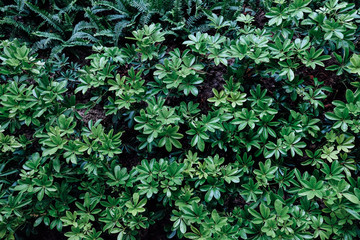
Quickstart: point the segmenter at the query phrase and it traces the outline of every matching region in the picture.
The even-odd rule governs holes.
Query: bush
[[[86,3],[74,1],[63,7],[53,0],[48,10],[40,1],[16,1],[17,5],[3,4],[1,24],[9,25],[13,16],[34,15],[47,21],[35,29],[32,22],[13,29],[4,28],[0,49],[0,237],[6,239],[31,239],[39,232],[59,232],[70,240],[93,239],[349,239],[360,239],[360,190],[359,165],[360,99],[359,10],[355,4],[336,0],[321,1],[301,0],[265,0],[246,3],[241,1],[93,1]],[[114,32],[124,20],[128,24],[121,34]],[[39,44],[50,47],[52,51],[39,51]],[[33,32],[40,40],[24,33],[24,28]],[[80,13],[90,20],[77,22]],[[121,12],[136,7],[138,11]],[[164,14],[165,18],[157,19],[158,13]],[[63,38],[71,31],[70,39]]]

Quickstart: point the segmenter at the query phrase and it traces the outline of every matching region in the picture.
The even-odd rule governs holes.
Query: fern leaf
[[[50,55],[50,59],[54,58],[56,54],[57,55],[60,54],[63,50],[65,47],[62,45],[58,45],[54,47],[54,49],[53,47],[51,52]]]
[[[76,41],[62,45],[64,47],[62,48],[71,47],[86,46],[90,46],[94,45],[86,41],[82,41],[78,40],[79,41]]]
[[[89,18],[89,19],[92,24],[97,30],[98,31],[100,31],[106,29],[99,21],[99,18],[94,14],[90,8],[86,8],[88,9],[85,9],[85,17]]]
[[[49,14],[42,10],[41,10],[36,6],[28,2],[25,2],[25,3],[28,7],[42,18],[48,23],[55,29],[63,34],[64,32],[64,31],[60,25],[55,21],[53,19],[54,16],[50,16]]]
[[[61,35],[55,33],[45,32],[37,31],[33,33],[35,35],[39,37],[41,37],[51,40],[55,40],[60,41],[64,43],[65,42],[62,38]]]
[[[87,29],[92,29],[96,27],[92,24],[88,22],[84,21],[79,21],[81,22],[78,22],[75,26],[73,30],[73,33],[75,33],[82,30]]]
[[[31,26],[23,24],[18,24],[20,23],[16,21],[11,17],[6,17],[1,20],[0,21],[0,25],[4,25],[6,24],[12,26],[17,29],[20,29],[24,31],[30,35],[33,30],[31,27]]]
[[[74,4],[78,1],[77,0],[73,0],[72,2],[65,7],[64,8],[60,8],[56,7],[56,10],[58,10],[58,14],[60,15],[65,13],[69,13],[76,10],[76,5]]]
[[[123,29],[127,27],[130,22],[126,20],[124,21],[119,22],[115,25],[114,30],[114,37],[115,45],[118,45],[118,42],[119,38],[121,35],[123,31]]]
[[[173,16],[175,21],[179,21],[182,17],[183,13],[182,15],[182,0],[175,0],[174,2],[173,11],[174,16],[173,14]]]
[[[150,7],[149,3],[145,2],[142,0],[133,0],[131,3],[132,6],[136,8],[139,12],[145,13],[147,12],[148,14],[149,10],[149,5]]]
[[[126,17],[125,15],[115,14],[113,15],[109,15],[107,16],[107,20],[112,21],[114,21],[126,18]]]
[[[83,39],[87,39],[91,41],[96,42],[99,40],[97,39],[90,34],[85,32],[77,32],[75,33],[71,36],[67,42],[71,42],[70,43],[76,40]]]
[[[147,25],[150,21],[152,14],[150,13],[145,13],[147,14],[142,14],[140,20],[140,24],[143,25]]]
[[[17,4],[17,9],[20,13],[21,12],[24,10],[25,0],[17,0],[15,1]]]
[[[189,29],[194,27],[195,24],[196,26],[196,22],[200,19],[205,16],[205,14],[201,12],[201,13],[196,16],[191,16],[187,19],[186,24],[187,28]]]
[[[114,37],[114,35],[113,31],[109,30],[111,29],[105,29],[107,30],[103,30],[94,34],[94,36],[103,36],[110,37]]]
[[[42,39],[36,42],[32,45],[32,51],[36,52],[36,51],[40,49],[44,49],[49,48],[51,44],[53,41],[50,39]]]
[[[103,6],[104,6],[108,8],[107,10],[113,10],[117,12],[126,16],[129,16],[129,11],[127,11],[127,10],[121,3],[120,5],[112,3],[113,2],[105,1],[100,1],[96,3],[96,5]]]

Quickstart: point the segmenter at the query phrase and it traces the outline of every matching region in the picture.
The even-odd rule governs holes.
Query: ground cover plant
[[[360,28],[359,1],[326,0],[202,1],[119,0],[115,1],[61,1],[19,0],[0,3],[0,182],[0,239],[117,239],[121,240],[152,239],[360,239],[360,134]]]

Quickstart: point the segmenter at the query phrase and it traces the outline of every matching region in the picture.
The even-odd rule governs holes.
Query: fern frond
[[[182,9],[182,0],[175,0],[173,6],[173,17],[175,21],[179,21],[181,19],[183,14]]]
[[[92,29],[96,27],[92,24],[88,22],[84,21],[81,21],[77,23],[73,29],[73,33],[80,31],[84,29]]]
[[[110,37],[114,37],[114,35],[113,31],[109,30],[111,29],[105,29],[107,30],[103,30],[94,34],[94,36],[103,36]]]
[[[193,7],[192,8],[192,4],[193,0],[188,0],[187,3],[187,14],[190,15]],[[195,5],[195,8],[198,8],[197,7],[197,5]],[[194,9],[196,10],[197,10],[197,9]]]
[[[44,49],[49,48],[51,44],[53,41],[50,39],[42,39],[36,42],[32,45],[32,51],[35,52],[39,50],[40,49]]]
[[[117,7],[121,9],[127,9],[132,6],[131,5],[132,0],[115,0]]]
[[[69,26],[69,27],[71,30],[74,24],[75,16],[76,15],[66,13],[64,15],[63,25],[68,26]]]
[[[123,4],[118,1],[120,3],[116,4],[109,1],[100,1],[96,3],[96,5],[103,6],[107,7],[107,10],[113,10],[119,13],[124,15],[129,16],[129,12],[125,7]]]
[[[73,42],[62,45],[64,48],[67,47],[87,46],[91,46],[94,44],[84,41],[73,41]]]
[[[85,32],[77,32],[75,33],[71,36],[67,42],[74,42],[76,40],[83,39],[87,39],[91,41],[96,42],[99,40],[97,39],[90,34]]]
[[[91,12],[94,14],[100,13],[109,10],[106,8],[101,6],[95,5],[91,8]]]
[[[196,16],[193,15],[188,18],[186,22],[186,27],[189,29],[194,27],[195,24],[196,26],[196,22],[200,19],[206,15],[202,12],[200,13]]]
[[[72,2],[65,7],[64,8],[60,8],[55,5],[55,9],[57,10],[59,15],[66,13],[69,13],[77,10],[75,3],[77,2],[77,0],[73,0]]]
[[[15,3],[16,1],[17,9],[20,13],[21,12],[24,10],[25,2],[27,0],[16,0]]]
[[[130,22],[126,20],[119,22],[115,25],[114,30],[114,37],[115,45],[118,45],[118,42],[119,38],[121,35],[123,31],[123,29],[127,27]]]
[[[30,25],[21,24],[13,19],[12,17],[5,17],[1,20],[0,21],[0,25],[4,25],[6,24],[14,27],[15,28],[20,29],[24,31],[29,34],[31,34],[33,30]]]
[[[65,47],[62,45],[58,45],[54,47],[54,49],[53,47],[51,52],[50,55],[50,59],[54,58],[56,54],[57,55],[60,54],[63,50]]]
[[[115,14],[113,15],[109,15],[107,16],[107,20],[112,21],[114,21],[126,18],[126,17],[125,15]]]
[[[131,5],[134,7],[139,11],[143,13],[149,12],[150,11],[149,8],[150,4],[148,2],[144,2],[144,0],[132,0]]]
[[[208,24],[203,24],[198,26],[197,26],[191,29],[191,32],[201,32],[203,33],[209,31],[211,29]]]
[[[140,25],[148,25],[150,21],[152,14],[150,13],[145,13],[141,15],[140,20]]]
[[[85,11],[85,17],[89,18],[89,19],[91,23],[97,30],[98,31],[100,31],[106,29],[99,21],[99,17],[98,17],[94,14],[90,8],[86,8]]]
[[[46,12],[40,9],[36,6],[28,2],[25,2],[25,3],[31,10],[37,14],[53,27],[55,29],[63,34],[64,32],[64,31],[60,25],[59,26],[59,22],[54,21],[53,16],[51,16]],[[59,20],[57,16],[55,15],[58,20]]]
[[[0,4],[4,6],[0,7],[0,12],[8,13],[10,12],[14,14],[17,13],[21,13],[24,9],[25,0],[15,0],[14,3],[16,4]]]
[[[63,43],[66,42],[62,39],[61,35],[55,33],[45,32],[37,31],[33,33],[35,35],[39,37],[45,38],[51,40],[55,40],[59,41]]]

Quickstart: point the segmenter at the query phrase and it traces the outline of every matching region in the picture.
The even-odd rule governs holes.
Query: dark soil
[[[89,109],[82,109],[78,110],[78,112],[83,119],[82,120],[82,121],[87,124],[90,120],[92,120],[94,124],[97,120],[102,119],[103,121],[101,122],[106,122],[109,120],[105,114],[105,112],[103,108],[99,105],[95,105],[95,107],[90,109],[87,113],[85,112]]]
[[[226,210],[230,212],[234,210],[235,207],[239,207],[239,208],[243,209],[245,205],[249,205],[250,204],[246,203],[245,199],[242,198],[240,194],[236,194],[235,196],[229,198],[225,201],[224,206],[226,206]]]
[[[25,232],[23,231],[18,231],[15,238],[17,240],[64,240],[69,239],[63,235],[65,234],[58,231],[55,229],[51,229],[43,224],[40,224],[35,230],[36,232],[29,235],[25,234]]]
[[[255,26],[259,28],[262,28],[265,24],[267,21],[267,17],[266,19],[265,13],[262,9],[261,11],[258,11],[255,16],[254,21]]]
[[[164,226],[167,225],[172,225],[172,223],[170,220],[162,219],[149,227],[148,229],[142,229],[144,230],[140,232],[140,239],[143,240],[168,240],[167,235],[164,230]],[[175,240],[178,240],[178,238],[176,236],[171,239]]]
[[[204,77],[204,84],[203,84],[198,88],[199,90],[198,98],[200,99],[200,104],[199,106],[203,113],[206,115],[209,109],[208,103],[208,99],[214,96],[212,89],[215,89],[219,91],[222,89],[225,82],[224,77],[225,72],[226,73],[227,69],[226,67],[222,65],[217,65],[219,66],[214,66],[207,71]]]

